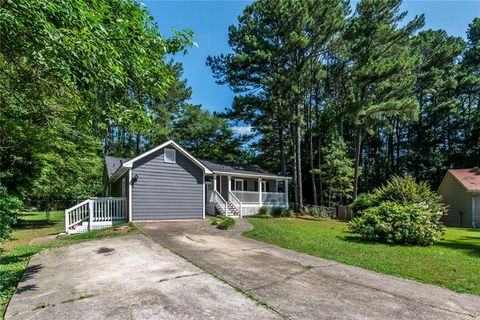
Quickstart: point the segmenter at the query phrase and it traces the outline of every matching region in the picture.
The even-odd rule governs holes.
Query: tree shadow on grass
[[[2,266],[6,266],[20,262],[30,258],[34,253],[30,252],[26,253],[25,253],[14,255],[10,255],[2,256],[0,260],[0,265]]]
[[[469,255],[477,258],[480,257],[480,239],[477,237],[465,236],[455,240],[444,240],[439,242],[434,245],[450,249],[459,250],[464,252]],[[473,242],[476,241],[476,243]]]
[[[56,221],[38,220],[32,221],[20,220],[15,226],[14,228],[18,230],[29,229],[36,229],[49,228],[56,225],[57,224],[61,222]]]

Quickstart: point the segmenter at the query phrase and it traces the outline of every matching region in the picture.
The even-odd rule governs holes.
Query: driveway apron
[[[204,221],[137,222],[136,224],[161,245],[186,258],[207,271],[250,294],[286,319],[474,319],[480,319],[480,297],[468,294],[461,294],[439,287],[383,274],[296,252],[242,237],[240,233],[252,227],[245,220],[239,219],[234,229],[225,231],[217,229]]]

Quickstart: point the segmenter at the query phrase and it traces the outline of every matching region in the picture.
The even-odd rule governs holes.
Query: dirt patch
[[[321,218],[310,215],[299,215],[296,217],[300,219],[311,220],[322,220]]]
[[[54,235],[50,235],[33,239],[28,243],[32,245],[35,244],[41,244],[46,243],[52,241],[57,238],[57,235],[55,233]]]

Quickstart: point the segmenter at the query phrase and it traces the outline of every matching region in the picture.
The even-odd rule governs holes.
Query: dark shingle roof
[[[114,157],[106,156],[105,159],[106,168],[108,176],[108,178],[111,178],[113,174],[117,171],[119,167],[121,167],[123,163],[127,162],[130,159],[126,158]]]
[[[238,173],[256,175],[263,175],[283,177],[283,176],[269,172],[256,165],[244,165],[236,163],[224,161],[214,160],[209,160],[199,159],[207,168],[214,172],[219,172]]]
[[[211,171],[216,172],[239,173],[243,174],[258,175],[274,176],[279,177],[284,177],[284,176],[277,174],[272,173],[256,165],[244,165],[236,163],[224,161],[217,160],[213,160],[197,159]],[[113,175],[122,165],[124,163],[131,159],[126,158],[105,156],[105,163],[109,180]]]

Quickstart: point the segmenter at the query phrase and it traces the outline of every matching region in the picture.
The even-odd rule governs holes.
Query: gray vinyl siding
[[[152,154],[135,162],[133,166],[132,176],[138,175],[138,180],[132,184],[132,220],[157,220],[180,219],[194,219],[203,218],[203,170],[177,150],[176,153],[176,163],[164,163],[164,149],[160,149]],[[173,148],[173,146],[169,146],[166,148]]]

